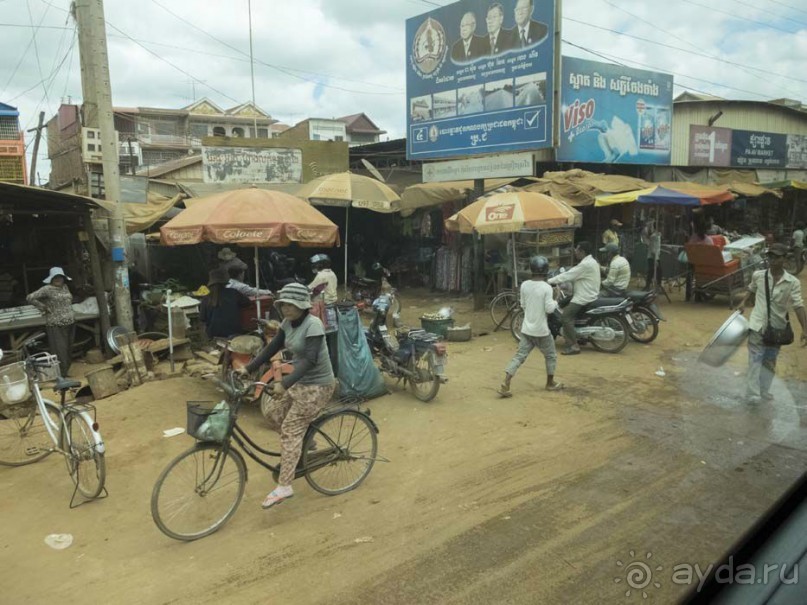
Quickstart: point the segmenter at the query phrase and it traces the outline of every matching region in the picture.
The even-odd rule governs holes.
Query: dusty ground
[[[2,526],[0,548],[4,603],[389,603],[575,603],[672,602],[690,588],[671,582],[672,566],[682,563],[709,565],[799,476],[807,462],[807,428],[804,385],[807,351],[790,347],[782,354],[775,403],[750,410],[736,399],[745,362],[742,354],[720,371],[707,372],[693,361],[711,333],[729,313],[723,302],[703,305],[665,304],[661,337],[649,347],[633,343],[617,356],[587,351],[577,358],[561,358],[558,375],[570,387],[562,393],[545,394],[542,359],[534,355],[514,381],[515,398],[501,401],[493,392],[516,343],[504,331],[450,347],[449,381],[432,404],[422,404],[403,391],[368,403],[380,430],[380,453],[391,461],[377,464],[366,482],[355,492],[329,499],[314,492],[302,481],[295,485],[297,497],[276,509],[261,511],[259,502],[271,486],[268,475],[251,462],[246,495],[235,517],[219,533],[189,545],[162,536],[150,519],[149,500],[154,481],[169,459],[192,444],[187,436],[164,438],[161,430],[185,424],[185,400],[216,398],[212,388],[198,379],[184,378],[151,383],[97,403],[107,450],[109,498],[69,510],[70,482],[57,456],[24,468],[0,468]],[[657,584],[626,596],[625,570],[630,561],[649,558]],[[425,292],[418,300],[406,299],[404,318],[409,320],[445,304]],[[42,540],[49,533],[72,533],[76,541],[64,551],[51,550]],[[468,313],[468,300],[456,300],[460,320],[473,318],[476,332],[488,328],[487,318]],[[259,425],[254,412],[247,422]],[[662,365],[667,376],[654,375]]]

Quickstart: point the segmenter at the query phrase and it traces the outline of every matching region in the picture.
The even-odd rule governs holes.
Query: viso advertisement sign
[[[298,149],[276,148],[224,147],[208,147],[202,146],[203,179],[205,183],[238,183],[247,184],[271,182],[278,183],[302,183],[302,152]]]
[[[557,161],[604,163],[670,165],[671,139],[673,77],[670,75],[563,56],[560,127],[560,143],[557,153]]]
[[[407,122],[407,158],[414,159],[451,157],[551,147],[555,13],[555,0],[462,0],[406,21]]]

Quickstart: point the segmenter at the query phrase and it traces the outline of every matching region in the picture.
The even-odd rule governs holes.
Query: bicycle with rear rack
[[[224,381],[215,377],[210,378],[225,392],[226,400],[214,405],[210,402],[187,402],[187,433],[198,440],[195,445],[172,460],[159,476],[152,492],[151,511],[154,522],[164,534],[176,540],[191,541],[210,535],[222,527],[235,513],[243,496],[247,479],[247,468],[242,451],[259,465],[269,470],[277,481],[280,465],[273,465],[263,457],[280,458],[280,453],[265,449],[255,443],[238,423],[238,412],[243,402],[252,400],[253,389],[267,386],[258,382],[241,382],[232,371]],[[309,425],[303,441],[302,454],[295,473],[295,479],[303,476],[314,490],[326,495],[338,495],[357,488],[369,474],[377,460],[386,461],[377,456],[377,440],[378,428],[367,411],[346,405],[327,409]]]
[[[30,354],[30,350],[44,338],[45,333],[39,333],[24,342],[21,348],[23,361],[0,367],[0,465],[21,466],[38,462],[52,453],[58,453],[63,456],[74,487],[69,508],[77,507],[76,496],[80,495],[87,501],[104,497],[106,476],[105,447],[96,418],[96,411],[94,405],[66,400],[67,392],[76,389],[82,384],[78,381],[65,379],[59,376],[59,362],[56,356],[45,352]],[[59,405],[43,397],[41,384],[55,380],[52,389],[60,394]],[[0,360],[4,356],[0,349]]]

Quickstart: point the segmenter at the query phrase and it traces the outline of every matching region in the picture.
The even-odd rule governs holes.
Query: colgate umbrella
[[[233,244],[255,247],[255,269],[256,287],[259,287],[258,247],[286,247],[293,242],[307,247],[326,247],[339,245],[338,226],[304,200],[283,192],[253,188],[246,188],[185,201],[187,208],[160,228],[161,243],[171,246],[196,244],[205,241],[222,244]],[[260,301],[256,298],[258,313],[260,317]]]

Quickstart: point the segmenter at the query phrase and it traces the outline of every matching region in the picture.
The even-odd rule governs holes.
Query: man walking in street
[[[575,249],[575,257],[579,262],[575,267],[548,280],[549,285],[555,285],[570,282],[574,284],[574,292],[572,300],[563,311],[563,332],[565,343],[565,347],[561,354],[566,355],[578,355],[581,351],[576,339],[575,318],[581,309],[597,299],[599,295],[601,284],[599,263],[591,256],[592,247],[590,243],[585,241],[579,243]]]
[[[753,297],[754,307],[749,319],[748,347],[749,351],[749,366],[746,381],[746,401],[754,404],[773,399],[770,390],[775,373],[776,364],[781,345],[770,341],[765,335],[769,327],[778,330],[784,330],[789,323],[787,315],[789,308],[793,309],[802,328],[801,345],[807,347],[807,316],[804,309],[800,281],[784,270],[784,261],[789,249],[783,244],[775,243],[768,249],[769,269],[754,272],[746,295],[737,307],[741,313]]]
[[[544,256],[533,256],[530,260],[531,279],[521,284],[520,291],[520,303],[524,313],[518,350],[506,368],[504,381],[497,391],[501,397],[511,397],[510,385],[512,378],[534,348],[538,348],[544,356],[547,376],[545,388],[549,391],[561,390],[564,386],[554,380],[557,357],[554,339],[548,326],[548,316],[557,310],[557,304],[554,299],[552,289],[545,281],[550,265]]]

